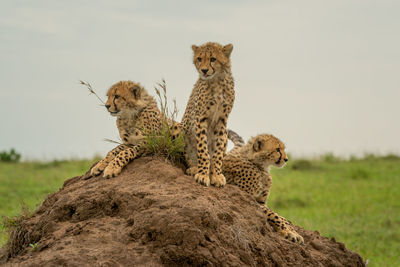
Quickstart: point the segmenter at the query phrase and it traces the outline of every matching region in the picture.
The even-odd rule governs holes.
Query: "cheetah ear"
[[[142,88],[141,87],[137,85],[133,85],[133,88],[132,86],[131,90],[133,94],[136,99],[140,98],[142,92]]]
[[[233,45],[232,44],[228,44],[223,47],[223,52],[225,55],[225,56],[229,58],[233,49]]]
[[[193,52],[196,52],[198,48],[198,46],[194,45],[192,45],[192,48]]]
[[[263,143],[261,139],[258,138],[254,141],[253,146],[253,150],[256,152],[260,151],[262,147]]]

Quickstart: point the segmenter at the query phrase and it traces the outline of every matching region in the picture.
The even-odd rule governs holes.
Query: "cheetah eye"
[[[120,98],[118,97],[120,96],[116,94],[114,97],[116,99]]]
[[[215,62],[216,60],[216,58],[212,57],[210,58],[210,62]]]
[[[281,152],[281,149],[279,148],[277,148],[277,152]]]
[[[201,58],[199,56],[197,59],[198,62],[201,62]]]

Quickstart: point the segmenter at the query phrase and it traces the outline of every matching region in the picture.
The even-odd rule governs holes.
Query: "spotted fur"
[[[234,101],[234,81],[231,72],[230,56],[233,48],[231,44],[223,46],[216,43],[207,43],[201,46],[192,46],[194,54],[193,62],[199,74],[199,77],[190,96],[181,124],[184,128],[186,145],[185,150],[186,160],[189,166],[187,173],[194,176],[197,182],[207,186],[211,184],[220,187],[226,185],[226,180],[222,172],[222,161],[226,151],[227,143],[227,139],[226,128],[228,117],[232,109]]]

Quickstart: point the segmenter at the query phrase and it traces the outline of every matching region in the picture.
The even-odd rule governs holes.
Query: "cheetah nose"
[[[107,104],[104,106],[108,109],[112,106]]]
[[[288,160],[288,158],[285,158],[284,161],[287,162]]]
[[[205,75],[206,73],[207,75],[208,69],[201,69],[201,70]]]

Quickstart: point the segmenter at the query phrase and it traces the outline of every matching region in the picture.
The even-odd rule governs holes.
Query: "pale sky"
[[[396,0],[346,0],[324,1],[320,0],[226,1],[34,1],[2,0],[0,4],[0,128],[0,151],[14,147],[27,159],[78,158],[90,157],[96,154],[103,155],[115,145],[103,141],[104,138],[119,139],[115,121],[89,92],[78,83],[79,78],[90,82],[103,99],[108,88],[118,80],[131,80],[142,83],[153,95],[153,86],[163,78],[167,81],[169,98],[176,98],[181,117],[197,76],[192,60],[191,44],[199,45],[209,41],[233,44],[232,71],[235,79],[236,101],[227,125],[246,139],[259,133],[272,133],[285,142],[289,153],[298,156],[313,156],[328,152],[343,156],[358,155],[369,152],[380,153],[400,153],[400,2]]]

